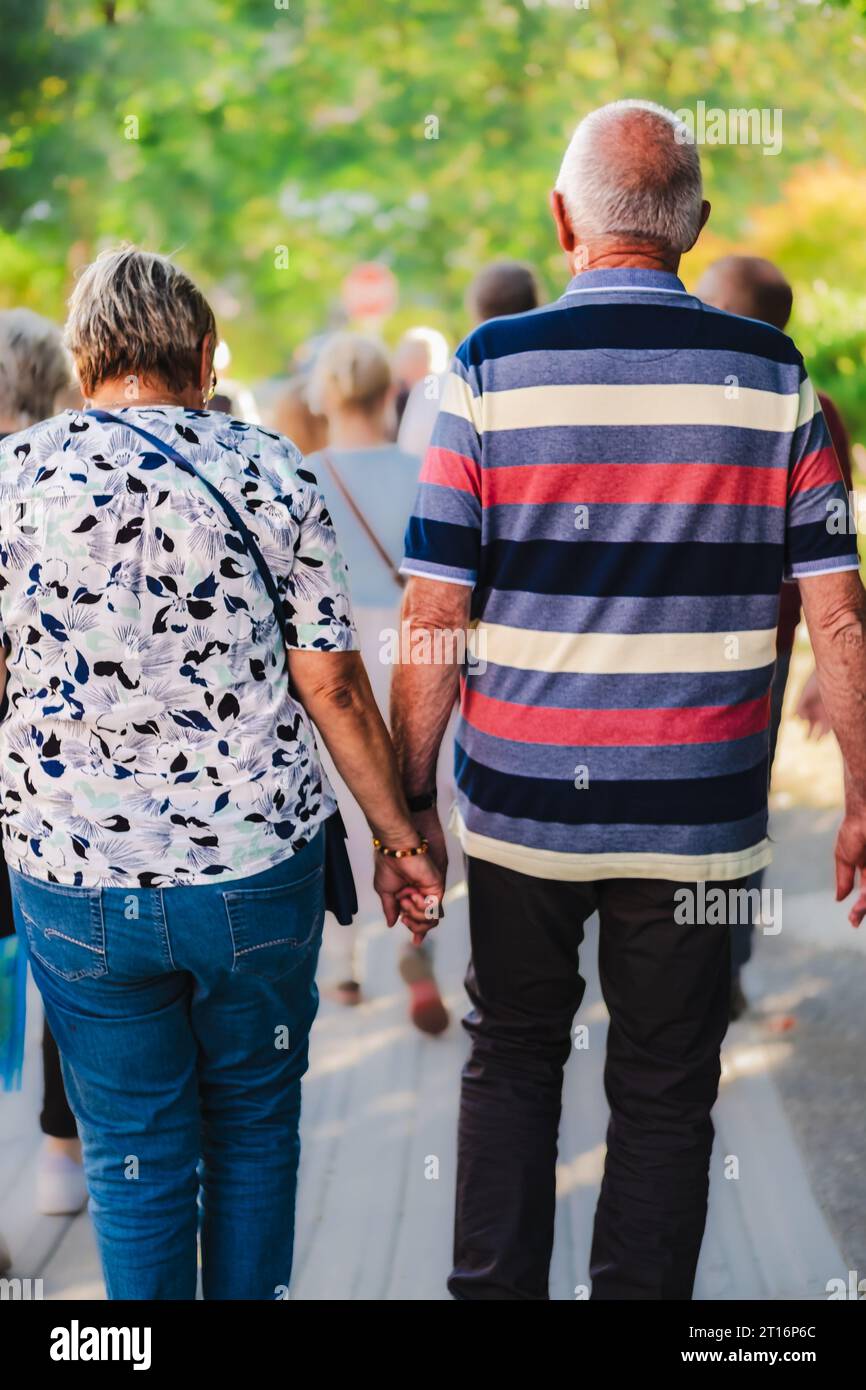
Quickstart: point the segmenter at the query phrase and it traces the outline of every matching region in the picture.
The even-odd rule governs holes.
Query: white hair
[[[0,311],[0,417],[6,426],[13,425],[24,428],[54,414],[56,396],[71,384],[72,376],[70,359],[64,347],[60,329],[49,320],[26,307]]]
[[[610,103],[590,113],[578,125],[566,150],[555,187],[562,197],[575,233],[582,239],[634,235],[684,253],[693,243],[701,226],[702,186],[700,162],[696,144],[686,125],[670,110],[649,101],[625,100]],[[637,148],[633,137],[641,136]]]

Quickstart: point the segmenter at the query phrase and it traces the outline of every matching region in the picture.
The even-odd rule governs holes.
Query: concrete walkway
[[[297,1300],[437,1300],[447,1298],[445,1279],[449,1268],[458,1080],[466,1046],[457,1019],[466,1005],[461,983],[467,952],[464,885],[450,889],[450,909],[438,943],[438,968],[456,1021],[442,1039],[424,1039],[407,1024],[393,938],[372,921],[361,935],[368,1002],[353,1011],[325,1003],[314,1031],[312,1062],[304,1096],[304,1138],[293,1298]],[[845,1277],[848,1266],[813,1195],[797,1143],[772,1075],[791,1041],[760,1020],[733,1026],[725,1051],[722,1091],[717,1109],[710,1215],[696,1290],[697,1299],[823,1298],[828,1278]],[[0,1226],[13,1253],[15,1274],[43,1278],[45,1298],[93,1299],[103,1296],[92,1232],[86,1213],[74,1219],[37,1217],[33,1210],[33,1163],[38,1141],[39,1021],[36,1001],[31,1011],[25,1092],[0,1099]],[[556,1300],[585,1296],[592,1219],[603,1161],[606,1112],[602,1083],[606,1019],[595,968],[597,933],[592,923],[582,957],[589,988],[578,1020],[589,1028],[589,1047],[574,1053],[567,1069],[559,1170],[559,1204],[551,1292]]]

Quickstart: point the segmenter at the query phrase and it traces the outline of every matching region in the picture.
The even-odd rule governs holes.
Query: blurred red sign
[[[341,292],[342,304],[351,318],[384,319],[396,309],[398,300],[398,282],[392,271],[385,265],[373,262],[359,264],[352,269],[343,281]]]

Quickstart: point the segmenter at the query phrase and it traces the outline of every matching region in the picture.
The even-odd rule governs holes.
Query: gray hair
[[[699,231],[702,200],[702,181],[698,149],[686,125],[667,109],[649,101],[627,100],[613,102],[592,112],[579,123],[565,153],[556,185],[578,237],[636,236],[684,252],[692,245]]]
[[[25,307],[0,311],[0,416],[5,426],[24,428],[53,414],[57,395],[71,384],[71,363],[64,347],[60,329],[49,320]]]
[[[216,325],[212,308],[190,278],[164,256],[126,246],[104,252],[82,272],[70,299],[66,336],[76,364],[84,396],[91,396],[99,382],[124,377],[158,381],[177,391],[199,383],[201,345],[207,333],[216,344]]]

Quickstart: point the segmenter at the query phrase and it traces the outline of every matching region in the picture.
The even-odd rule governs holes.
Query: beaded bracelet
[[[424,838],[418,846],[404,849],[396,849],[386,846],[378,837],[373,837],[372,843],[375,850],[386,857],[402,858],[426,854],[429,848],[429,842]]]

